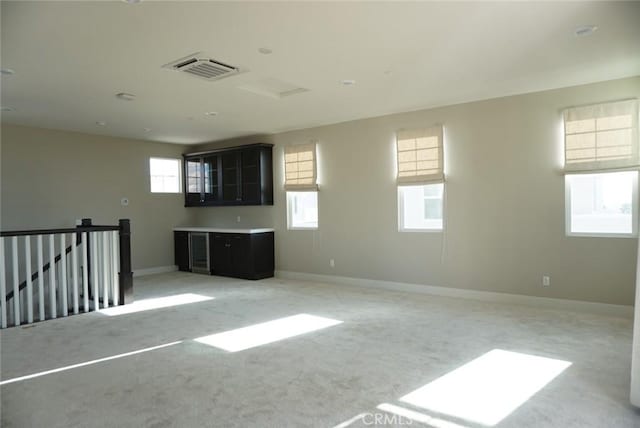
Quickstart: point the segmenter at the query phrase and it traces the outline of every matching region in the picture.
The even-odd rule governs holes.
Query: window
[[[637,232],[636,220],[637,216],[637,187],[638,173],[634,171],[622,172],[568,175],[565,177],[566,183],[566,190],[567,234],[577,236],[635,236]]]
[[[398,225],[400,231],[438,231],[443,229],[444,160],[443,151],[443,126],[436,126],[431,128],[408,131],[404,130],[397,133]]]
[[[626,100],[615,102],[571,108],[565,110],[564,115],[565,147],[565,171],[599,171],[617,168],[637,168],[640,164],[638,148],[637,122],[638,118],[637,100]]]
[[[285,189],[287,193],[287,219],[288,229],[318,229],[318,209],[316,147],[315,143],[285,146]]]
[[[398,174],[397,179],[398,183],[419,183],[435,181],[444,181],[443,166],[443,159],[444,161],[442,138],[443,134],[441,125],[432,128],[407,131],[399,131],[397,134],[397,163]]]
[[[180,186],[180,165],[181,161],[178,159],[156,158],[150,158],[150,188],[152,193],[181,193]]]
[[[399,231],[418,231],[439,230],[443,230],[443,199],[444,183],[411,186],[398,186],[399,208]]]
[[[288,229],[318,229],[318,195],[317,191],[308,191],[306,192],[287,192],[287,209]]]
[[[573,236],[635,236],[637,232],[637,188],[638,174],[636,170],[640,165],[638,146],[638,100],[632,99],[585,106],[569,108],[564,111],[565,157],[565,198],[566,234]]]

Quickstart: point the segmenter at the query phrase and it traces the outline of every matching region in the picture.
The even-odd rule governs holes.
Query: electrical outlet
[[[335,261],[334,259],[330,259],[329,263],[330,267],[334,268],[335,266]]]
[[[542,285],[546,287],[550,286],[550,276],[544,275],[543,274],[542,281]]]

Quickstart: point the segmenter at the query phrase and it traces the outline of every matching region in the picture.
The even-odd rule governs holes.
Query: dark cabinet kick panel
[[[260,279],[274,276],[274,232],[252,233],[229,233],[209,232],[209,258],[210,274],[248,279]],[[191,271],[190,262],[189,231],[174,231],[175,247],[175,262],[180,271]]]
[[[273,205],[273,180],[272,149],[273,145],[261,143],[198,153],[185,154],[183,172],[185,196],[185,207],[202,206],[272,205]]]

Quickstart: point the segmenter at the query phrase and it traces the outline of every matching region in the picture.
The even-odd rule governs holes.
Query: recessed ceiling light
[[[584,25],[576,28],[574,32],[576,36],[587,36],[592,34],[599,29],[596,25]]]
[[[98,121],[97,120],[96,125],[101,126],[105,126],[108,124],[104,121]]]
[[[121,92],[121,93],[116,94],[116,97],[122,100],[129,101],[131,101],[135,99],[136,98],[135,94]]]
[[[0,74],[3,75],[11,75],[15,74],[15,71],[12,69],[7,68],[3,68],[1,69],[0,70]]]
[[[346,79],[341,81],[342,85],[347,86],[351,86],[355,85],[356,81],[352,79]]]
[[[271,54],[273,51],[271,49],[264,47],[262,47],[258,49],[258,52],[262,54],[267,55]]]
[[[1,107],[0,110],[3,112],[8,112],[15,111],[15,109],[10,107]]]
[[[218,112],[212,111],[208,111],[210,112],[206,112],[205,115],[210,116],[217,116],[218,114]]]

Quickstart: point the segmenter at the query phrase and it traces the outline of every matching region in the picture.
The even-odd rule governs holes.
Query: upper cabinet
[[[218,206],[241,205],[273,205],[272,144],[253,144],[184,155],[184,168],[185,206]]]

